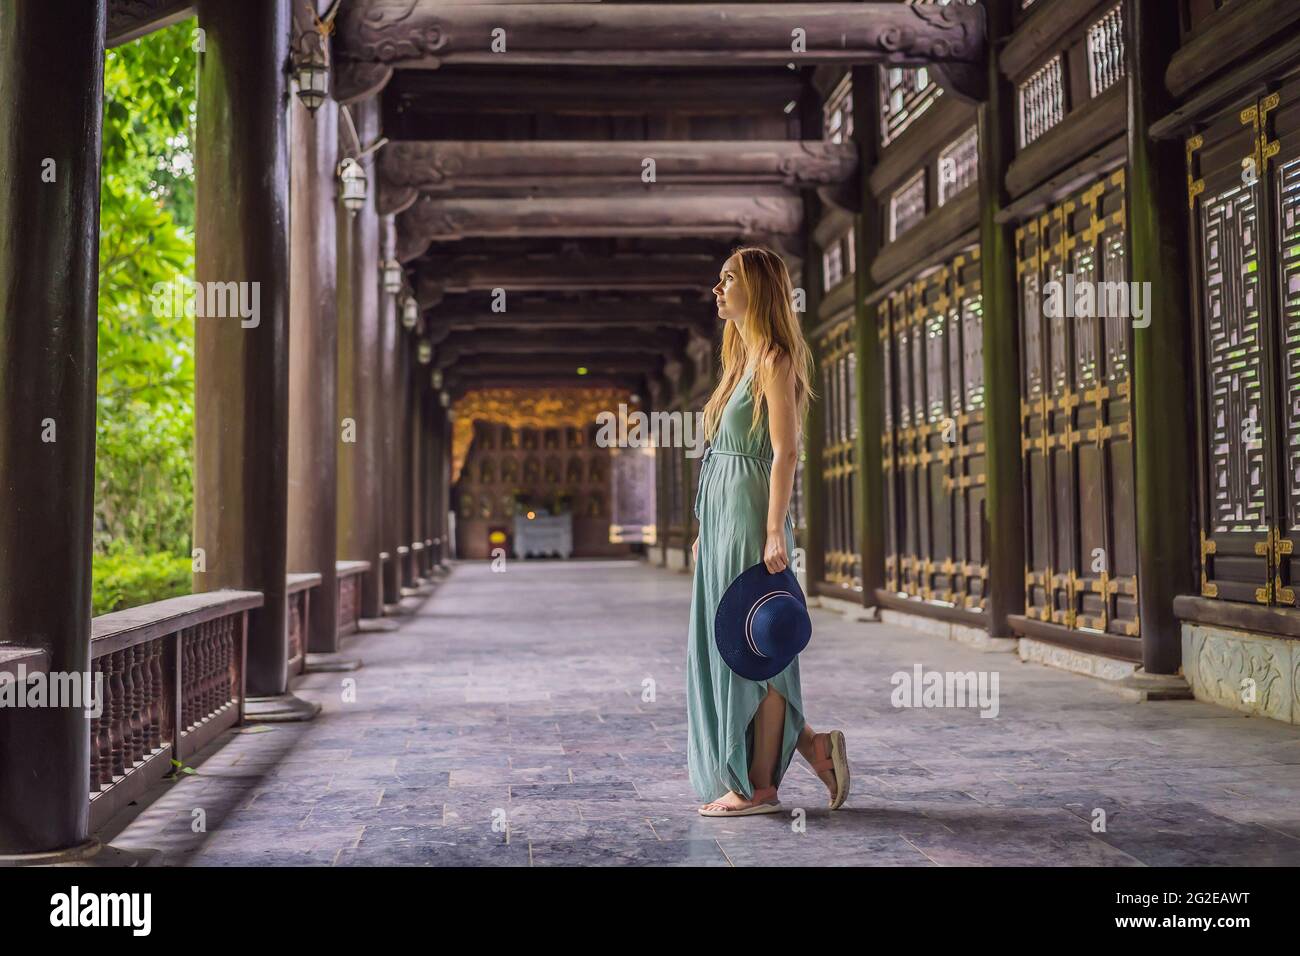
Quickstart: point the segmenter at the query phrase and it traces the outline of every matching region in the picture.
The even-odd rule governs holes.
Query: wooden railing
[[[91,718],[90,777],[90,811],[92,831],[172,769],[172,761],[182,762],[242,718],[248,611],[264,604],[259,592],[223,590],[174,598],[96,617],[91,626],[91,674],[103,674],[99,716]]]
[[[370,561],[337,561],[336,568],[338,593],[337,604],[337,619],[338,635],[344,636],[357,632],[360,619],[360,607],[362,575],[370,571]]]
[[[286,583],[288,630],[288,672],[291,677],[301,674],[305,669],[308,627],[311,603],[311,592],[320,585],[322,578],[320,573],[294,573],[287,575]]]

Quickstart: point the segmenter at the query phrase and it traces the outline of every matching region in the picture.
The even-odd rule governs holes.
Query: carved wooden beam
[[[444,374],[443,390],[449,393],[454,402],[470,390],[477,389],[530,387],[539,388],[567,388],[577,386],[588,388],[614,388],[625,389],[635,392],[643,388],[643,384],[646,380],[646,373],[589,374],[585,376],[578,376],[572,373],[537,373],[521,370],[508,374],[487,375],[470,373],[462,375],[450,370]]]
[[[490,354],[499,355],[532,355],[559,352],[572,352],[580,356],[594,350],[604,354],[623,353],[657,355],[672,355],[684,348],[686,340],[685,332],[646,334],[642,332],[616,332],[574,331],[565,335],[547,334],[505,334],[503,330],[492,332],[477,331],[453,333],[435,350],[434,365],[444,369],[468,355]]]
[[[570,384],[585,384],[584,379],[601,375],[618,374],[646,375],[660,372],[665,360],[658,355],[612,354],[600,354],[580,349],[572,352],[552,352],[523,355],[482,354],[462,358],[448,370],[462,380],[470,376],[510,376],[530,374],[573,375]],[[579,368],[587,369],[586,376],[577,372]]]
[[[444,141],[391,143],[380,155],[380,209],[414,200],[414,192],[444,193],[460,188],[542,189],[583,187],[600,190],[619,185],[636,186],[650,182],[658,184],[761,184],[793,187],[843,184],[851,178],[857,170],[857,150],[853,141],[837,144],[823,140],[753,141],[735,140],[713,141],[534,141]],[[401,198],[385,201],[385,192]]]
[[[450,325],[467,328],[499,326],[518,328],[570,328],[600,325],[613,326],[648,326],[663,325],[681,327],[717,321],[713,303],[667,301],[641,296],[586,296],[572,300],[540,299],[534,296],[511,295],[508,291],[504,301],[505,311],[494,312],[488,296],[456,296],[426,314],[432,325]]]
[[[576,291],[609,290],[640,292],[699,289],[703,295],[716,283],[721,263],[726,258],[724,252],[719,256],[672,254],[666,255],[613,257],[591,257],[556,255],[537,257],[496,258],[460,256],[433,260],[421,266],[419,277],[420,289],[426,284],[446,294],[501,288],[514,291],[572,290]]]
[[[434,68],[444,63],[642,65],[671,66],[850,63],[885,63],[895,65],[932,65],[948,79],[957,94],[980,100],[984,93],[985,19],[980,6],[850,2],[685,4],[681,3],[613,3],[461,4],[422,0],[370,0],[348,5],[339,17],[339,50],[345,58]]]
[[[625,67],[619,71],[619,83],[608,83],[608,72],[597,67],[514,67],[508,62],[495,62],[491,67],[471,66],[448,70],[400,70],[385,93],[400,114],[415,113],[430,117],[446,114],[561,112],[576,114],[643,116],[653,112],[687,113],[698,115],[773,114],[803,94],[800,73],[783,68],[702,66],[692,71]]]
[[[341,105],[346,105],[369,97],[381,92],[392,78],[394,71],[392,66],[384,63],[361,61],[342,60],[334,63],[330,72],[331,96]]]
[[[106,11],[106,46],[112,47],[124,44],[156,30],[169,26],[194,14],[196,4],[194,0],[108,0]]]
[[[751,190],[730,195],[715,189],[706,194],[621,195],[600,197],[480,198],[435,198],[426,195],[397,217],[397,258],[404,262],[423,254],[431,242],[458,239],[469,236],[488,237],[561,236],[712,236],[728,239],[797,234],[802,223],[802,202],[796,193]]]

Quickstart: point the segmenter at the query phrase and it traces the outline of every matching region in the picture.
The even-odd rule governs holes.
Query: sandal
[[[849,794],[850,784],[850,775],[844,736],[841,731],[836,730],[825,734],[818,734],[814,736],[813,746],[815,759],[809,763],[814,772],[819,774],[828,770],[833,772],[835,779],[835,790],[828,808],[834,810],[840,808]]]
[[[715,800],[698,809],[699,815],[714,817],[752,815],[779,812],[782,808],[777,796],[777,786],[767,787],[755,788],[750,805],[738,808],[731,807]]]

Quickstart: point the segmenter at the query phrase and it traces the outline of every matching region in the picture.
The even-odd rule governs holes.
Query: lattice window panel
[[[853,322],[849,319],[835,325],[819,342],[819,364],[821,373],[825,428],[822,469],[825,528],[824,576],[827,583],[858,591],[862,588],[861,550],[858,538],[859,503],[857,499],[857,417],[856,358],[853,341]]]
[[[1200,365],[1198,379],[1202,422],[1200,432],[1202,530],[1200,559],[1202,597],[1286,607],[1296,607],[1297,544],[1300,540],[1300,221],[1300,83],[1292,82],[1215,121],[1187,141],[1189,200],[1193,207],[1199,272]]]
[[[1026,508],[1026,616],[1074,630],[1138,636],[1135,496],[1129,399],[1131,330],[1127,281],[1125,234],[1125,177],[1122,169],[1102,179],[1017,229],[1017,269],[1020,291],[1022,453]],[[1092,306],[1072,293],[1086,284],[1093,293]]]
[[[882,146],[888,146],[921,115],[927,110],[942,93],[942,88],[933,81],[925,67],[912,68],[890,67],[881,66],[879,83],[880,95],[881,138]]]
[[[976,184],[978,179],[978,149],[977,128],[973,126],[941,152],[938,161],[938,204],[943,205],[949,200],[969,187]]]
[[[1278,223],[1280,240],[1279,283],[1283,344],[1280,362],[1284,384],[1284,420],[1287,432],[1285,458],[1286,488],[1289,501],[1288,517],[1289,531],[1300,529],[1300,158],[1278,165],[1276,181],[1279,208]]]
[[[893,192],[890,201],[890,241],[895,240],[923,219],[926,213],[926,193],[925,170],[924,168]]]
[[[823,110],[824,124],[824,138],[834,143],[844,143],[853,137],[853,101],[851,77],[847,74],[837,86],[826,103]]]
[[[984,546],[986,467],[984,431],[983,312],[980,294],[978,248],[973,248],[890,295],[876,312],[884,362],[885,433],[882,437],[886,522],[885,545],[885,581],[887,590],[914,600],[976,610],[983,609],[988,566]]]
[[[1091,96],[1095,97],[1122,79],[1125,74],[1125,65],[1123,35],[1123,4],[1117,4],[1091,26],[1087,35],[1090,87]]]
[[[1205,282],[1206,349],[1210,439],[1211,527],[1215,532],[1266,531],[1262,387],[1262,351],[1257,242],[1259,231],[1256,191],[1239,185],[1201,204],[1202,253]]]
[[[1027,78],[1018,89],[1020,144],[1022,148],[1033,142],[1063,119],[1065,107],[1065,83],[1062,57],[1058,54]]]
[[[843,279],[845,274],[842,249],[837,241],[823,251],[823,289],[828,290],[837,284]]]

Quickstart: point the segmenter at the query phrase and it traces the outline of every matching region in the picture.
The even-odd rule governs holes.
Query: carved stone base
[[[1182,629],[1183,671],[1197,699],[1246,713],[1300,725],[1300,642],[1217,626],[1184,623]]]
[[[1191,699],[1192,693],[1187,681],[1180,676],[1147,674],[1140,664],[1068,648],[1027,637],[1020,637],[1018,651],[1021,660],[1048,665],[1097,679],[1100,685],[1130,701]]]
[[[984,629],[965,624],[889,608],[881,608],[879,620],[885,623],[908,628],[956,641],[977,650],[988,652],[1014,652],[1017,648],[1017,639],[991,637]]]
[[[822,595],[818,595],[809,600],[810,605],[841,614],[849,621],[880,621],[878,614],[879,609],[865,607],[850,600]]]
[[[313,719],[321,712],[321,705],[303,700],[290,693],[266,697],[246,697],[244,717],[246,722],[299,722]]]
[[[335,672],[346,672],[355,671],[361,668],[363,662],[357,658],[344,657],[338,653],[308,653],[305,662],[305,673]]]

